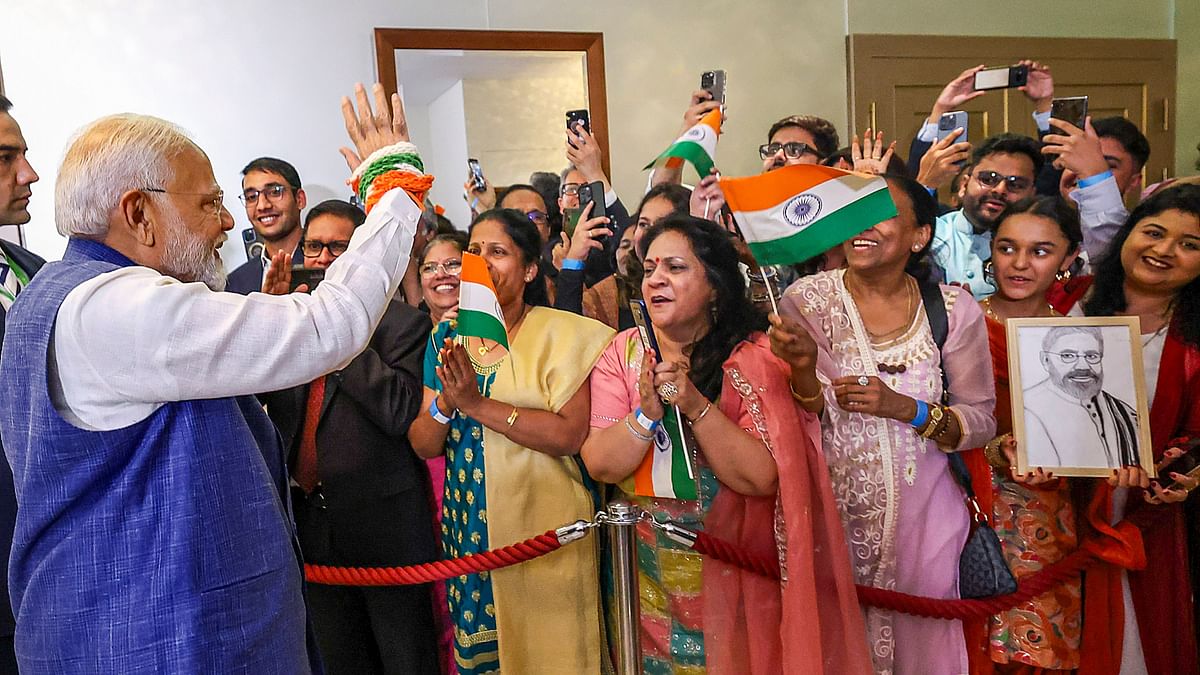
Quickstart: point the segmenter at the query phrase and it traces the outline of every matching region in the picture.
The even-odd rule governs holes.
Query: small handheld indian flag
[[[698,499],[697,481],[689,454],[689,447],[682,422],[682,416],[676,406],[665,406],[665,415],[653,433],[653,442],[633,476],[633,495],[686,500]]]
[[[782,265],[803,262],[896,215],[897,211],[883,178],[816,165],[793,165],[774,170],[761,175],[743,178],[721,178],[720,184],[727,202],[755,259],[762,265]]]
[[[507,350],[509,346],[504,318],[493,283],[484,260],[479,256],[464,252],[462,258],[459,310],[457,318],[457,334],[461,336],[472,336],[492,340],[500,344]]]
[[[643,169],[649,169],[661,163],[674,167],[678,166],[685,160],[691,163],[702,178],[708,176],[714,164],[717,141],[721,128],[721,110],[717,108],[708,113],[695,125],[689,129],[661,154]]]

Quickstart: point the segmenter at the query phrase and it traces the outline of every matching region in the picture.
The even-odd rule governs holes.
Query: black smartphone
[[[300,285],[306,284],[308,292],[312,292],[324,278],[326,269],[309,268],[299,265],[294,265],[291,270],[291,279],[289,291],[294,293]]]
[[[717,101],[724,105],[726,100],[726,72],[723,70],[713,70],[702,73],[700,84],[700,88],[709,92],[712,94],[712,100]]]
[[[1051,117],[1068,122],[1080,129],[1084,129],[1088,110],[1088,96],[1078,96],[1074,97],[1056,98],[1052,100]]]
[[[1170,473],[1177,473],[1195,478],[1200,475],[1200,438],[1184,444],[1180,449],[1184,451],[1183,455],[1175,459],[1169,464],[1158,471],[1158,477],[1152,480],[1165,489],[1176,489],[1181,487],[1171,478]]]
[[[252,260],[256,258],[262,258],[265,254],[265,244],[256,230],[251,228],[242,231],[241,235],[247,260]]]
[[[968,114],[964,111],[954,111],[942,114],[938,120],[936,141],[940,141],[949,136],[959,127],[963,130],[962,134],[956,139],[956,143],[968,141]]]
[[[1027,83],[1028,75],[1028,65],[1015,65],[1005,67],[986,69],[975,73],[974,88],[976,91],[997,89],[1014,88],[1023,86]]]
[[[468,158],[468,165],[471,176],[471,179],[474,191],[481,192],[485,190],[486,186],[481,166],[478,160],[474,158]]]
[[[602,182],[597,181],[579,186],[578,191],[579,210],[581,215],[588,203],[590,203],[594,205],[587,219],[607,216],[605,206],[604,187]],[[613,227],[610,222],[610,229]]]
[[[591,133],[590,120],[590,115],[587,109],[581,109],[577,110],[570,110],[565,113],[567,131],[574,135],[578,135],[577,127],[581,127],[589,133]],[[568,143],[574,148],[575,144],[568,139]]]
[[[649,316],[646,304],[643,300],[630,300],[630,306],[631,312],[636,326],[637,326],[644,348],[653,351],[656,357],[656,362],[661,362],[662,358]]]

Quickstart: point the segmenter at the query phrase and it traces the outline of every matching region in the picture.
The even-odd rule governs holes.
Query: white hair
[[[80,130],[70,144],[59,170],[55,192],[56,226],[61,235],[101,239],[107,234],[110,215],[118,205],[121,195],[128,191],[151,188],[164,188],[174,178],[170,160],[190,147],[196,147],[181,128],[165,120],[151,116],[125,113],[100,118]]]

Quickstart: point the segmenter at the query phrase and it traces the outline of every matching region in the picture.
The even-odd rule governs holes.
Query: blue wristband
[[[640,406],[635,412],[635,418],[639,424],[644,428],[646,428],[652,435],[662,420],[653,420],[644,414]]]
[[[917,411],[916,415],[910,424],[915,428],[918,428],[922,426],[927,422],[929,414],[929,408],[927,402],[917,399],[916,404]]]
[[[1113,172],[1110,169],[1103,172],[1086,178],[1079,179],[1077,182],[1077,188],[1081,189],[1086,188],[1099,183],[1114,176]]]
[[[428,412],[432,418],[440,424],[444,425],[449,423],[451,421],[451,417],[446,415],[441,412],[437,405],[437,399],[435,398],[431,403],[428,409]]]
[[[937,194],[937,188],[932,188],[927,186],[923,186],[926,190],[931,196],[936,198]]]
[[[579,271],[584,269],[584,261],[572,259],[564,259],[562,265],[562,270],[572,270]]]

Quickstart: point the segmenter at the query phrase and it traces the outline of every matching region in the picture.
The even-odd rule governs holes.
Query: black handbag
[[[978,503],[965,462],[958,453],[948,453],[948,460],[951,472],[965,493],[965,503],[971,518],[971,531],[960,555],[959,566],[959,590],[961,598],[984,598],[1013,593],[1017,590],[1017,582],[1004,559],[1000,540],[988,523]],[[921,287],[922,300],[935,342],[940,354],[948,334],[948,317],[940,289],[936,283],[923,283]],[[943,366],[942,371],[944,401],[948,397],[949,389],[946,372]]]

